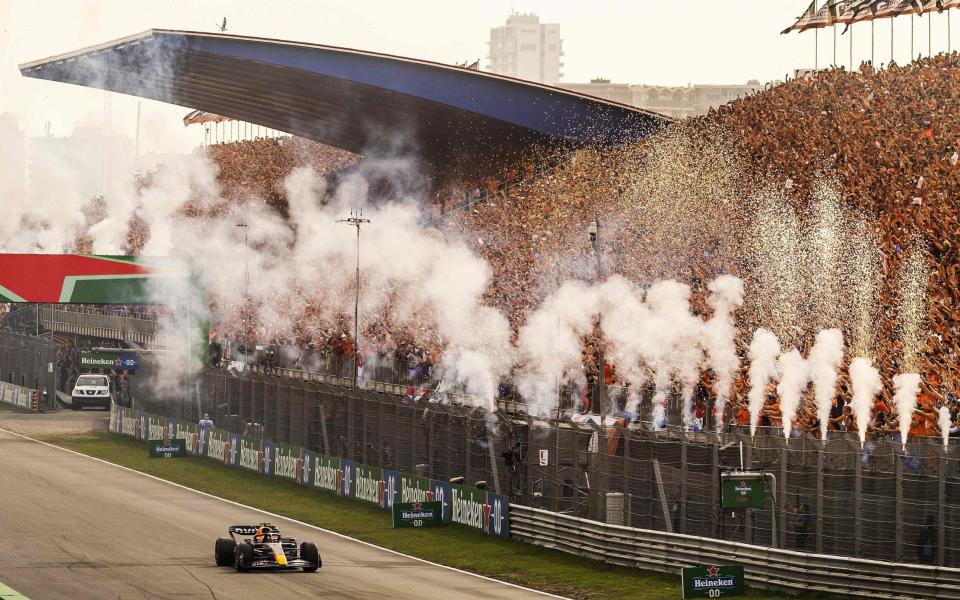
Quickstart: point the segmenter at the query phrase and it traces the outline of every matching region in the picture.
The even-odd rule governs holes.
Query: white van
[[[111,405],[110,382],[108,377],[104,375],[90,374],[85,374],[78,377],[71,395],[71,409],[78,410],[85,406],[98,405],[109,410]]]

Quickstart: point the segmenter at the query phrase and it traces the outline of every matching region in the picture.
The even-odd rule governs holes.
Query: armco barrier
[[[407,475],[400,472],[362,464],[342,458],[324,455],[297,446],[248,437],[213,427],[198,432],[196,424],[121,407],[114,404],[111,408],[110,431],[142,440],[185,439],[188,453],[213,459],[229,465],[295,481],[301,485],[335,493],[340,496],[375,505],[390,512],[395,501],[421,501],[434,500],[443,502],[443,520],[471,528],[490,536],[505,538],[509,536],[509,506],[505,496],[468,486],[453,485],[448,482]]]
[[[775,549],[709,538],[616,526],[513,504],[509,507],[511,536],[526,542],[617,565],[679,573],[682,567],[709,564],[743,564],[748,585],[762,587],[847,594],[852,596],[893,599],[915,599],[919,598],[960,599],[960,569],[886,562]]]
[[[15,385],[10,383],[0,382],[0,401],[18,407],[29,410],[34,410],[33,403],[33,390],[28,388]]]

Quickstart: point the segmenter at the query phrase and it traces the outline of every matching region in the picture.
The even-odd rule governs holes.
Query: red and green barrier
[[[469,486],[464,486],[395,471],[322,454],[294,445],[282,444],[244,436],[214,427],[198,431],[195,423],[167,418],[113,405],[111,409],[111,431],[143,440],[185,439],[188,454],[214,459],[228,465],[294,481],[298,484],[377,506],[391,512],[395,502],[441,502],[443,521],[465,526],[490,536],[504,538],[509,536],[509,507],[505,496]]]

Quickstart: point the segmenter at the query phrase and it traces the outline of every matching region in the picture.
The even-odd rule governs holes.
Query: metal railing
[[[54,332],[120,340],[135,344],[167,346],[175,343],[175,336],[166,335],[162,333],[161,321],[129,316],[122,316],[118,313],[109,313],[107,309],[73,310],[43,306],[40,310],[42,328]]]
[[[615,565],[679,573],[682,567],[709,564],[743,564],[748,585],[808,592],[840,593],[860,597],[899,599],[910,598],[960,599],[960,588],[955,584],[960,576],[960,569],[880,561],[784,550],[702,537],[612,525],[516,504],[510,504],[510,529],[512,538]]]

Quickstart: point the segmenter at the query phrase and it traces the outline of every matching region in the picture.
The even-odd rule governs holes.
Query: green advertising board
[[[186,440],[182,439],[172,439],[165,443],[163,440],[152,440],[149,445],[151,458],[168,458],[185,456],[187,452],[186,447]]]
[[[428,478],[412,475],[401,474],[401,494],[400,501],[408,503],[413,502],[427,502],[433,500],[433,493],[431,490],[430,480]]]
[[[393,528],[414,528],[443,526],[442,511],[442,502],[436,500],[435,502],[393,503]]]
[[[301,459],[301,448],[277,443],[274,447],[274,452],[273,475],[280,477],[291,479],[297,479],[299,476],[299,468],[298,463]]]
[[[375,504],[379,506],[381,504],[383,489],[382,487],[383,481],[382,469],[362,464],[355,464],[353,476],[351,482],[351,497],[355,499]]]
[[[744,575],[743,566],[711,566],[707,567],[688,567],[682,568],[683,599],[697,598],[714,598],[745,595]]]
[[[737,474],[724,474],[722,478],[722,485],[721,504],[723,509],[763,508],[764,502],[764,480],[755,474],[747,476],[741,476]]]
[[[473,528],[482,531],[486,531],[487,517],[486,511],[487,503],[487,492],[472,487],[457,485],[451,485],[451,522]]]

